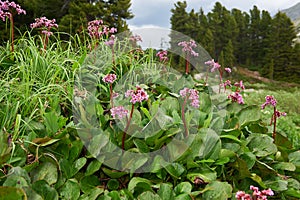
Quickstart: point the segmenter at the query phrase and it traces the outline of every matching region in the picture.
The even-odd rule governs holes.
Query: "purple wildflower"
[[[145,90],[138,86],[136,86],[136,90],[130,90],[126,91],[125,96],[126,97],[131,97],[130,103],[135,104],[137,102],[141,102],[148,99],[148,96]]]
[[[161,62],[165,62],[168,61],[167,52],[168,51],[165,50],[157,52],[156,56],[159,57],[159,58]]]
[[[50,20],[45,17],[40,17],[42,18],[36,18],[34,23],[33,23],[29,26],[32,28],[42,28],[46,29],[44,31],[43,29],[41,33],[49,37],[50,36],[53,34],[50,30],[54,27],[54,28],[58,28],[58,26],[55,22],[57,21],[54,19]]]
[[[16,10],[18,15],[22,14],[26,14],[26,11],[25,10],[21,8],[22,7],[14,2],[4,1],[2,1],[0,0],[0,17],[4,22],[6,17],[8,17],[8,19],[12,15],[10,11],[11,9],[15,9]]]
[[[253,189],[252,198],[250,194],[247,194],[243,191],[238,191],[235,196],[237,200],[267,200],[267,196],[273,196],[274,194],[274,193],[270,188],[266,190],[261,191],[260,192],[258,187],[255,187],[251,185],[250,188],[252,191]]]
[[[242,80],[239,82],[237,82],[233,85],[236,86],[237,88],[241,88],[239,89],[245,90],[245,86],[243,85],[243,81]]]
[[[206,61],[205,64],[211,67],[212,67],[211,70],[211,72],[214,72],[215,70],[219,70],[221,66],[219,63],[214,61],[214,59],[208,61]]]
[[[244,104],[244,101],[242,96],[239,92],[235,92],[235,93],[229,95],[228,98],[229,100],[230,98],[232,102],[238,102],[240,104]]]
[[[231,81],[230,80],[226,80],[223,85],[225,86],[223,87],[230,86],[231,88]]]
[[[108,46],[113,46],[115,42],[115,35],[111,35],[109,40],[104,43]]]
[[[94,20],[89,22],[88,23],[88,30],[90,37],[95,38],[99,38],[101,37],[103,33],[102,33],[101,29],[103,25],[103,21],[101,20]]]
[[[225,68],[224,70],[229,73],[231,73],[231,71],[232,73],[231,68]]]
[[[133,42],[138,42],[138,41],[142,42],[142,40],[141,36],[136,34],[137,35],[134,35],[130,36],[129,40]]]
[[[198,46],[197,45],[194,40],[191,39],[190,41],[183,41],[178,43],[178,46],[182,46],[182,48],[183,46],[182,51],[188,53],[193,56],[196,57],[200,55],[192,49]]]
[[[268,105],[273,105],[271,106],[275,107],[277,103],[276,99],[272,96],[270,95],[268,95],[264,98],[266,99],[265,103],[262,104],[261,107],[263,109]]]
[[[102,80],[106,83],[113,83],[116,79],[116,75],[114,74],[106,74],[108,75],[104,76]]]
[[[122,106],[119,106],[111,108],[111,111],[110,109],[112,117],[114,118],[118,117],[117,118],[121,119],[126,116],[127,116],[128,112],[128,110],[127,110]]]
[[[199,97],[199,93],[198,91],[194,89],[185,88],[181,90],[180,90],[179,94],[183,97],[188,97],[189,100],[191,100],[191,104],[190,105],[196,108],[198,108],[200,105]]]

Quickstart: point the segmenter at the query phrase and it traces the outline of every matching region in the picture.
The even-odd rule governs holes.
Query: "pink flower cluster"
[[[244,101],[242,95],[238,92],[234,92],[234,93],[229,95],[228,98],[229,100],[230,98],[232,102],[238,102],[240,104],[244,104]]]
[[[161,62],[165,62],[168,61],[167,52],[168,51],[165,50],[157,52],[156,56],[159,57],[159,58]]]
[[[108,41],[105,42],[106,45],[112,47],[114,45],[115,41],[115,35],[111,35]]]
[[[250,188],[250,189],[253,190],[252,198],[251,195],[246,193],[243,191],[239,191],[237,192],[235,197],[239,200],[267,200],[267,196],[273,196],[274,194],[274,193],[270,188],[266,190],[261,191],[260,192],[258,187],[255,187],[251,185]]]
[[[197,45],[194,40],[191,39],[190,41],[183,41],[178,43],[178,46],[182,46],[183,47],[182,50],[184,52],[190,53],[191,55],[195,57],[196,57],[200,55],[192,49],[198,46]]]
[[[117,32],[117,29],[113,27],[111,28],[110,28],[105,25],[104,25],[102,20],[94,20],[89,22],[88,23],[88,30],[90,37],[98,39],[102,37],[104,35],[108,36],[110,32],[111,35],[112,34]]]
[[[106,74],[108,75],[104,76],[102,80],[106,83],[113,83],[116,79],[117,78],[115,74]]]
[[[136,86],[136,90],[130,90],[126,91],[125,96],[126,97],[131,97],[130,103],[135,104],[137,102],[141,102],[145,100],[148,100],[148,96],[145,90],[138,86]]]
[[[33,23],[29,26],[32,28],[40,28],[44,29],[41,33],[48,36],[48,37],[52,35],[53,33],[49,30],[54,27],[54,28],[58,28],[58,26],[55,22],[57,21],[54,19],[50,20],[45,17],[39,17],[41,18],[36,18],[34,23]]]
[[[231,71],[232,73],[231,68],[224,68],[225,71],[229,73],[231,73]]]
[[[129,37],[129,40],[133,42],[138,42],[138,41],[142,42],[142,40],[141,36],[136,34],[137,35],[133,35]]]
[[[126,116],[127,116],[128,112],[128,110],[127,110],[122,106],[119,106],[111,108],[111,114],[113,118],[117,118],[121,119]]]
[[[241,80],[240,82],[236,82],[234,85],[236,88],[234,93],[229,95],[228,94],[228,99],[231,99],[232,102],[236,102],[240,104],[244,104],[244,101],[242,95],[240,94],[241,90],[244,90],[245,88],[244,84],[243,86],[243,81]],[[231,84],[229,80],[227,80],[224,84],[224,86],[229,85]]]
[[[196,107],[194,108],[198,108],[200,105],[199,97],[199,93],[198,91],[194,89],[185,88],[181,90],[179,91],[181,92],[179,92],[182,97],[186,97],[191,100],[191,106]]]
[[[4,22],[6,17],[9,17],[7,18],[11,17],[12,13],[11,15],[11,9],[15,9],[19,15],[22,14],[26,14],[26,11],[25,10],[21,8],[22,7],[14,2],[15,1],[9,2],[8,0],[6,1],[2,1],[0,0],[0,17]]]
[[[219,63],[214,61],[214,59],[208,61],[206,61],[205,64],[211,67],[212,67],[211,70],[211,72],[214,72],[215,70],[219,70],[221,66]]]
[[[273,96],[269,95],[268,94],[265,98],[266,101],[264,101],[266,102],[261,105],[262,110],[263,109],[268,105],[270,105],[274,107],[276,107],[277,102],[275,98]]]

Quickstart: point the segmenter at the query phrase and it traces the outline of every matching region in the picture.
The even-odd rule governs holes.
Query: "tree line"
[[[242,66],[257,70],[264,76],[276,80],[282,80],[287,81],[300,82],[300,44],[295,42],[296,34],[294,25],[290,18],[280,11],[273,18],[267,10],[259,10],[257,6],[253,6],[249,13],[235,8],[230,11],[219,2],[215,3],[214,8],[209,12],[206,15],[201,7],[198,12],[193,9],[189,12],[187,10],[187,5],[186,1],[178,1],[171,10],[172,14],[171,19],[171,29],[182,33],[191,37],[205,48],[212,57],[216,60],[224,67]],[[171,47],[177,44],[176,38],[170,33],[171,41]]]
[[[130,0],[45,0],[15,0],[22,8],[26,10],[26,15],[15,15],[15,25],[19,30],[19,36],[26,30],[30,30],[29,25],[34,22],[34,19],[44,16],[50,19],[55,19],[59,26],[58,30],[61,32],[65,32],[73,35],[77,33],[81,33],[87,27],[87,23],[95,19],[102,19],[108,26],[117,28],[119,33],[129,29],[126,20],[130,19],[134,16],[130,10],[131,2]],[[9,24],[0,22],[0,42],[7,41],[9,37]]]

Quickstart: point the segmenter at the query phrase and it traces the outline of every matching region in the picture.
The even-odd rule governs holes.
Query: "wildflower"
[[[244,90],[245,88],[244,84],[243,86],[243,81],[242,80],[239,82],[237,82],[233,85],[236,86],[236,87],[241,89]]]
[[[109,32],[112,34],[117,32],[117,28],[113,27],[111,28],[110,28]]]
[[[119,106],[111,108],[111,111],[110,109],[112,117],[114,118],[118,117],[117,118],[121,119],[126,116],[127,116],[128,112],[128,110],[127,110],[122,106]]]
[[[130,36],[129,40],[133,42],[138,42],[138,41],[142,42],[142,40],[141,36],[136,34],[137,35],[134,35]]]
[[[109,40],[104,43],[108,46],[113,46],[115,42],[115,35],[111,35]]]
[[[104,76],[102,80],[106,83],[113,83],[116,79],[116,75],[114,74],[106,74],[108,75]]]
[[[238,191],[235,196],[237,200],[267,200],[267,196],[273,196],[274,194],[274,193],[270,188],[266,190],[261,191],[260,192],[258,187],[255,187],[251,185],[250,188],[252,191],[253,189],[252,198],[250,194],[247,194],[243,191]]]
[[[276,110],[275,112],[275,116],[278,118],[282,116],[286,116],[287,114],[285,112],[281,112]]]
[[[26,14],[26,11],[23,9],[22,9],[20,5],[15,3],[15,2],[3,1],[0,0],[0,17],[4,22],[6,17],[8,17],[8,19],[12,15],[10,11],[11,9],[15,9],[16,10],[18,15],[22,14]]]
[[[229,99],[233,100],[231,101],[234,102],[238,102],[240,104],[244,104],[244,101],[242,96],[239,92],[235,92],[235,93],[229,95],[228,98]]]
[[[165,50],[157,52],[156,56],[159,57],[160,61],[163,62],[167,61],[168,59],[167,55],[167,51]]]
[[[53,34],[50,30],[54,27],[54,28],[58,28],[58,26],[55,22],[57,21],[54,19],[50,20],[45,17],[40,17],[42,18],[36,18],[34,23],[30,24],[30,27],[33,28],[43,28],[47,30],[42,30],[41,33],[49,37],[50,36]]]
[[[211,67],[212,67],[211,70],[211,72],[214,72],[215,70],[219,70],[221,66],[219,63],[214,61],[214,59],[208,61],[206,61],[205,64]]]
[[[265,98],[266,101],[264,101],[266,102],[261,105],[262,110],[263,109],[268,105],[273,105],[271,106],[276,107],[277,102],[275,98],[273,96],[269,95],[268,94]]]
[[[189,42],[185,41],[180,42],[179,41],[178,46],[182,46],[182,48],[183,46],[182,51],[188,53],[193,56],[196,57],[200,55],[192,49],[195,47],[197,47],[197,45],[194,40],[191,39]]]
[[[231,73],[231,68],[225,68],[224,70],[229,73]]]
[[[181,92],[179,92],[182,97],[188,97],[189,100],[191,100],[191,104],[190,105],[196,108],[197,108],[201,105],[198,104],[200,104],[199,97],[199,93],[198,91],[194,89],[185,88],[181,90],[179,91]]]
[[[125,93],[125,97],[131,97],[130,103],[135,104],[137,102],[141,102],[148,99],[148,96],[145,90],[138,86],[136,86],[136,90],[129,90]]]
[[[226,80],[223,85],[224,87],[229,86],[231,87],[231,81],[230,80]]]

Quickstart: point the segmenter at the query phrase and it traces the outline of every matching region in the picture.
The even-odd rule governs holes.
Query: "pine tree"
[[[250,50],[249,54],[251,62],[251,65],[258,67],[257,65],[261,64],[260,63],[258,58],[261,50],[260,47],[261,40],[260,35],[260,25],[261,21],[260,10],[256,7],[258,6],[254,6],[252,10],[250,10],[250,25],[249,29],[250,45]]]
[[[231,41],[230,39],[224,49],[224,62],[223,67],[233,67],[235,61],[234,52],[233,46]]]

